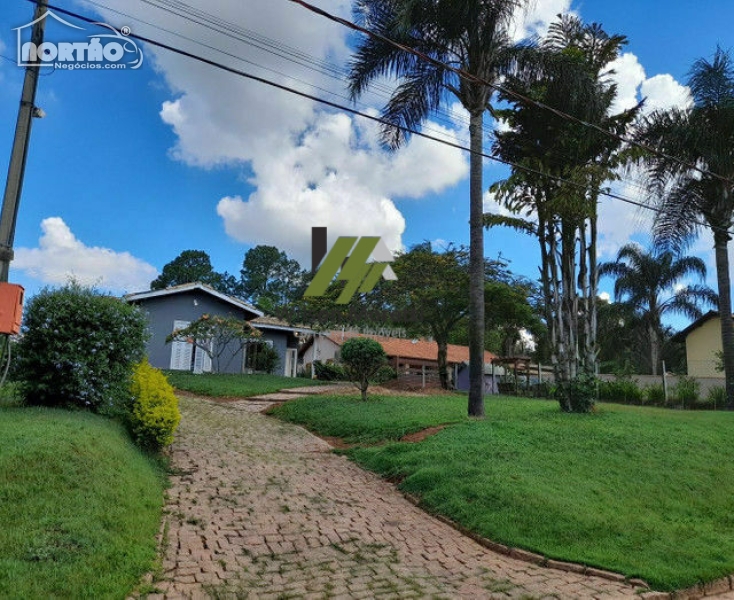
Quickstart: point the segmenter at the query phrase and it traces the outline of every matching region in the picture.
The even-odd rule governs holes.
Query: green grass
[[[487,420],[473,422],[464,418],[466,397],[417,398],[386,397],[364,405],[349,398],[305,398],[280,407],[275,414],[323,433],[363,442],[397,438],[401,431],[450,421],[462,421],[417,444],[397,443],[351,449],[347,454],[358,463],[387,477],[401,479],[400,489],[420,497],[425,508],[448,517],[492,540],[542,553],[555,559],[570,560],[643,578],[657,589],[678,589],[734,572],[734,413],[690,412],[600,404],[596,415],[565,415],[554,402],[521,399],[487,398]]]
[[[111,421],[88,413],[34,408],[0,408],[0,598],[32,598],[125,598],[153,563],[156,553],[155,537],[161,520],[164,478],[158,464],[138,451],[120,426]]]
[[[360,401],[359,397],[312,396],[275,407],[271,412],[281,419],[300,424],[323,435],[343,438],[347,443],[373,444],[385,440],[398,440],[405,435],[439,424],[462,422],[466,420],[466,397],[458,394],[451,397],[395,397],[370,395],[367,402]]]
[[[324,382],[299,377],[295,378],[274,375],[262,374],[197,374],[181,371],[165,371],[169,381],[175,388],[198,394],[215,397],[245,397],[275,392],[281,389],[299,387],[317,384],[323,386]]]

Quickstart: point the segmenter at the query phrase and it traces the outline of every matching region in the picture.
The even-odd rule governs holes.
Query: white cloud
[[[65,284],[72,278],[85,285],[93,285],[116,292],[123,292],[148,288],[150,281],[158,275],[156,268],[126,252],[118,252],[107,248],[87,246],[74,235],[61,217],[50,217],[43,220],[41,224],[42,234],[37,248],[18,248],[15,252],[15,258],[11,267],[23,271],[29,276],[39,280],[46,284]]]
[[[676,81],[670,74],[659,74],[649,78],[636,55],[632,53],[624,53],[609,65],[610,77],[617,85],[618,95],[611,109],[612,114],[632,108],[642,99],[646,99],[643,111],[649,113],[655,110],[676,107],[685,107],[691,104],[690,89]]]
[[[542,37],[547,33],[549,25],[557,19],[557,15],[567,13],[576,14],[570,10],[571,0],[535,0],[525,9],[519,9],[516,14],[514,26],[512,29],[512,36],[515,41],[536,37]]]

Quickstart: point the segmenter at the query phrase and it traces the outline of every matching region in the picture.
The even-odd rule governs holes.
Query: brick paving
[[[166,506],[167,531],[161,579],[154,584],[159,593],[147,595],[150,600],[182,598],[263,599],[310,598],[455,598],[576,599],[638,597],[631,586],[593,577],[544,568],[492,552],[412,505],[390,484],[331,452],[329,444],[300,428],[260,414],[265,402],[215,403],[201,399],[181,397],[183,419],[172,451],[173,475]]]

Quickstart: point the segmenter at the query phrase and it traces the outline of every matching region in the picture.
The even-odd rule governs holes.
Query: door
[[[285,376],[290,377],[295,377],[296,373],[297,349],[293,348],[287,348],[285,356]]]
[[[176,370],[189,371],[191,367],[193,344],[185,340],[176,340],[171,343],[171,351],[170,370]],[[173,323],[173,331],[185,328],[191,323],[188,321],[175,320]]]

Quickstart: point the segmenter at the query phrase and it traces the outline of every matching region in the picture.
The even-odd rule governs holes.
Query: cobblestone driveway
[[[300,428],[259,414],[264,404],[245,402],[222,404],[186,397],[180,399],[183,418],[173,451],[174,483],[167,496],[168,542],[163,563],[164,579],[155,586],[165,594],[148,598],[520,598],[527,600],[538,598],[635,598],[634,589],[619,583],[531,565],[488,550],[407,502],[390,484],[350,463],[346,458],[332,454],[327,443]]]

